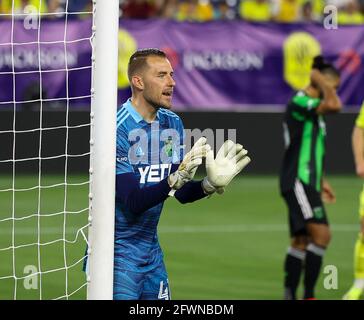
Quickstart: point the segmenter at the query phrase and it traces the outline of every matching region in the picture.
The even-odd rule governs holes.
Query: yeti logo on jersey
[[[169,300],[169,296],[168,287],[167,285],[165,289],[163,288],[164,286],[164,282],[162,281],[160,281],[160,287],[158,297],[158,299],[163,300]]]
[[[159,182],[168,176],[170,172],[172,165],[170,164],[159,164],[157,165],[152,165],[144,167],[139,167],[138,170],[140,174],[140,182],[141,184],[145,184],[147,182]]]

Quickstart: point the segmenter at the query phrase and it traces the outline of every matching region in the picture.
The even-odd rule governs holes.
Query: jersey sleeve
[[[293,107],[292,110],[292,116],[297,120],[301,121],[305,119],[307,117],[309,117],[316,114],[316,110],[319,105],[320,105],[321,101],[322,100],[318,98],[314,98],[304,95],[297,94],[297,95],[293,97],[292,102]]]
[[[361,107],[360,112],[356,119],[355,125],[360,128],[364,129],[364,101]]]
[[[130,145],[128,140],[128,136],[124,130],[120,126],[117,131],[117,142],[116,140],[117,145],[116,152],[116,173],[117,175],[125,173],[134,173],[134,169],[129,160],[128,154]]]

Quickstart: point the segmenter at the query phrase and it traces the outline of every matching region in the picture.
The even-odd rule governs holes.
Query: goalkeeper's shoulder
[[[168,118],[176,122],[182,122],[181,118],[174,112],[170,110],[164,108],[160,108],[158,111],[159,116],[162,118]]]
[[[184,136],[184,125],[182,120],[177,114],[172,111],[168,110],[169,109],[160,108],[158,112],[158,115],[160,123],[164,123],[168,125],[166,126],[171,129],[177,130],[180,136]]]

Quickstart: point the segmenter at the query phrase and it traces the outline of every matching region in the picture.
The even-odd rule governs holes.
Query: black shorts
[[[290,236],[307,235],[306,224],[311,222],[328,225],[327,215],[321,199],[321,194],[314,188],[301,182],[300,180],[296,180],[294,188],[282,194],[287,204],[289,212],[289,218]]]

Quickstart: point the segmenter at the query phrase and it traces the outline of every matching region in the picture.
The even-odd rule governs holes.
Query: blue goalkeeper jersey
[[[140,189],[159,182],[168,176],[174,163],[179,163],[183,156],[183,149],[184,133],[182,121],[175,113],[165,109],[159,109],[155,120],[151,123],[147,123],[135,109],[130,99],[117,111],[117,145],[116,174],[121,175],[127,173],[133,173],[138,180]],[[163,261],[163,255],[159,243],[157,233],[157,228],[164,201],[144,212],[138,214],[128,211],[124,203],[116,197],[115,236],[115,266],[120,270],[125,270],[145,272],[153,269]]]

